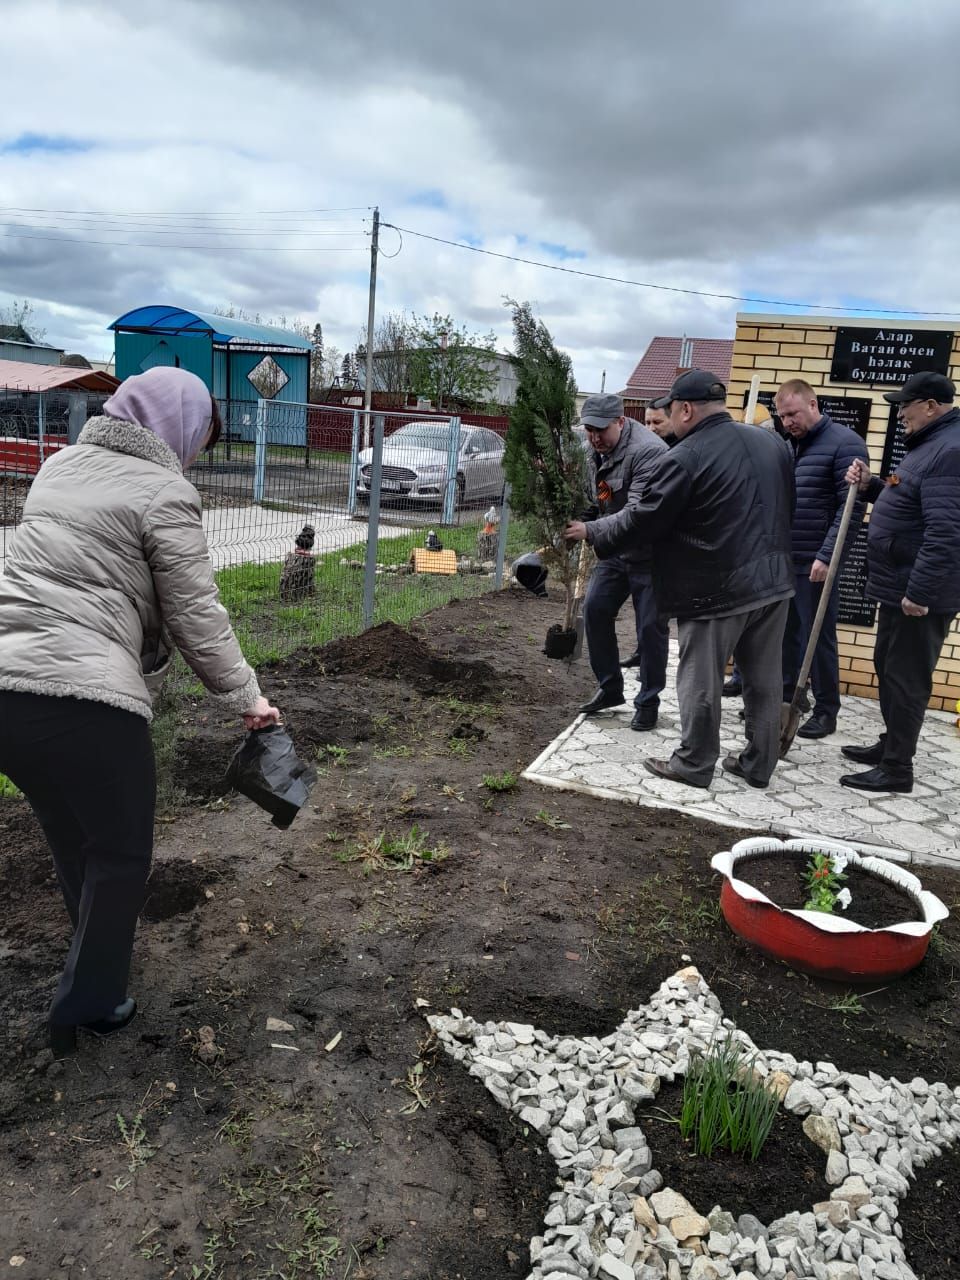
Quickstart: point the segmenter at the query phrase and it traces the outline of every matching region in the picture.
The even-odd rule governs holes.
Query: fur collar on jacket
[[[182,467],[176,455],[168,445],[147,429],[136,423],[104,416],[96,416],[87,421],[76,442],[82,445],[95,445],[140,458],[182,475]]]

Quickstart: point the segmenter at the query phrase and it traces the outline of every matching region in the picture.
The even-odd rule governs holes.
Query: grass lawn
[[[363,627],[362,606],[365,544],[326,552],[316,557],[316,594],[302,603],[284,605],[279,598],[281,562],[239,565],[221,571],[216,575],[221,595],[248,661],[253,665],[282,657],[298,648],[321,645],[336,637],[358,633]],[[374,623],[390,620],[402,624],[452,599],[476,596],[492,589],[492,578],[485,575],[445,575],[381,573],[377,575]],[[380,565],[406,565],[414,548],[424,546],[425,530],[409,535],[379,538],[378,561]],[[478,524],[438,530],[443,546],[472,557],[475,553]],[[532,546],[523,523],[512,519],[508,531],[506,557],[508,561]]]

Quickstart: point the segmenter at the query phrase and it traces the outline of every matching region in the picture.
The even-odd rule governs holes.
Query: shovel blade
[[[794,741],[800,723],[801,709],[794,701],[790,703],[781,703],[781,725],[779,758],[784,759]]]

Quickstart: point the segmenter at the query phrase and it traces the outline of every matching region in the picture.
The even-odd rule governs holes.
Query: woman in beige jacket
[[[280,713],[262,696],[255,674],[244,659],[218,595],[201,521],[200,498],[182,472],[220,435],[219,411],[202,381],[182,369],[158,368],[127,379],[83,429],[77,443],[46,461],[31,488],[0,585],[0,769],[25,793],[49,842],[75,934],[49,1016],[51,1044],[58,1057],[75,1049],[77,1027],[102,1036],[127,1026],[137,1008],[126,990],[134,933],[152,857],[155,793],[154,759],[149,731],[152,701],[176,647],[211,694],[255,729],[277,721]]]

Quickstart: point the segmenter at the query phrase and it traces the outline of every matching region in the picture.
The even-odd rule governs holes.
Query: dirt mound
[[[492,696],[503,681],[492,665],[482,660],[453,659],[437,653],[420,637],[392,622],[386,622],[358,636],[339,639],[309,653],[309,667],[305,655],[298,655],[300,668],[305,675],[308,670],[328,676],[359,675],[376,679],[399,678],[421,691],[429,693],[439,685],[454,686],[465,699],[475,700]],[[293,660],[287,660],[283,665],[289,668]]]

